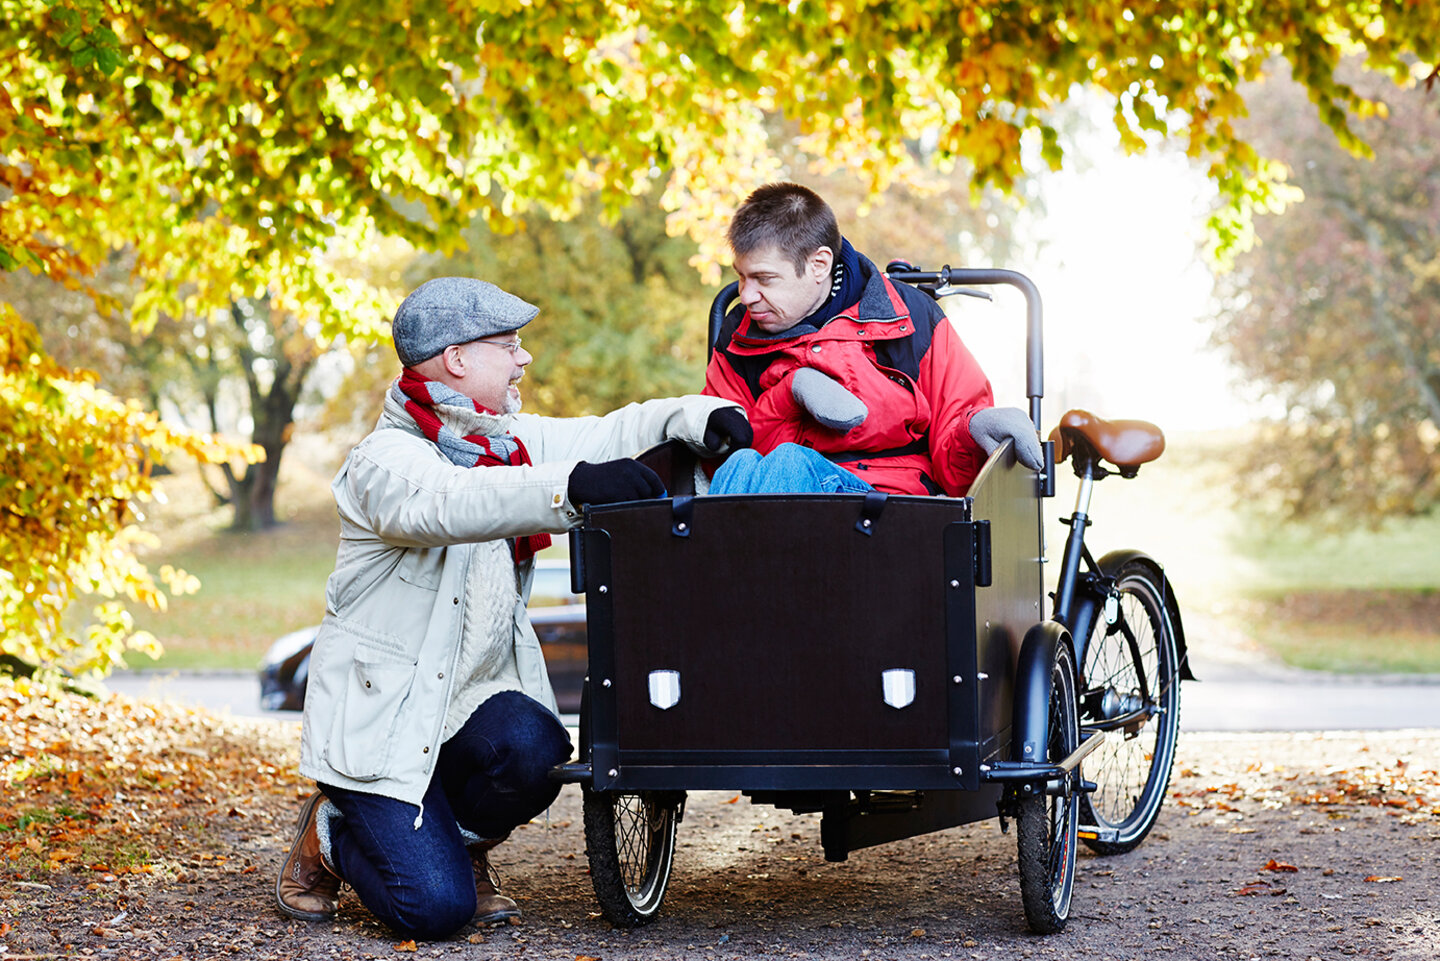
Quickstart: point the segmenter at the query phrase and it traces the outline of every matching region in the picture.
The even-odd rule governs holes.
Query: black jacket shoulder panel
[[[911,318],[913,330],[909,337],[876,342],[876,358],[886,366],[904,373],[914,380],[918,378],[921,361],[930,348],[936,326],[945,320],[945,314],[936,301],[928,294],[906,284],[895,282],[894,286],[904,302]]]

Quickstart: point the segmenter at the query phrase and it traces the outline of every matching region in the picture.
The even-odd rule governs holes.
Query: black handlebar
[[[899,262],[892,262],[886,274],[891,280],[909,283],[927,289],[936,297],[943,295],[942,288],[953,286],[973,286],[1008,285],[1019,289],[1025,298],[1027,308],[1026,393],[1030,403],[1030,416],[1037,430],[1041,429],[1041,400],[1043,396],[1043,335],[1042,304],[1038,289],[1030,278],[1016,271],[993,268],[953,268],[947,265],[936,271],[920,270]]]

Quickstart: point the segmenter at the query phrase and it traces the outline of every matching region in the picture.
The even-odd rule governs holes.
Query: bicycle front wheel
[[[1175,633],[1158,572],[1149,563],[1130,561],[1120,567],[1112,594],[1100,612],[1085,651],[1080,705],[1082,727],[1109,731],[1106,743],[1084,761],[1085,776],[1097,785],[1094,792],[1083,796],[1081,837],[1091,849],[1102,855],[1124,853],[1137,847],[1150,832],[1160,812],[1172,770],[1180,718],[1179,671]]]
[[[586,785],[582,789],[586,847],[594,890],[606,918],[619,927],[633,927],[651,922],[658,913],[669,882],[675,850],[677,826],[683,812],[684,793],[647,791],[635,793],[596,792]]]
[[[1020,787],[1016,817],[1019,866],[1023,907],[1031,930],[1041,935],[1062,931],[1068,919],[1075,874],[1078,815],[1076,778],[1073,772],[1060,782]],[[1052,688],[1049,704],[1049,736],[1045,761],[1058,762],[1069,756],[1080,744],[1076,700],[1076,670],[1069,643],[1060,644],[1051,667]]]

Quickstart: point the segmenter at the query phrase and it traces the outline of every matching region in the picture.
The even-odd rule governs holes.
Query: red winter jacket
[[[853,472],[879,490],[892,493],[964,495],[986,458],[969,433],[969,421],[975,411],[994,406],[989,381],[937,304],[923,291],[890,281],[863,255],[859,261],[865,284],[859,300],[817,329],[792,337],[772,337],[752,328],[748,312],[739,307],[726,318],[707,371],[704,393],[732,400],[744,406],[755,433],[754,448],[765,454],[786,441],[812,447]],[[822,426],[792,399],[789,380],[795,369],[811,366],[833,377],[865,403],[869,412],[864,422],[846,433]]]

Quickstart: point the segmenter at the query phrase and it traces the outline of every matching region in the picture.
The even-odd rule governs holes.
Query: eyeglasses
[[[522,341],[518,336],[513,342],[503,342],[491,341],[482,339],[474,341],[475,343],[496,347],[507,350],[513,357],[521,347]]]

